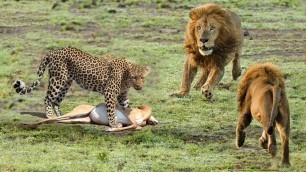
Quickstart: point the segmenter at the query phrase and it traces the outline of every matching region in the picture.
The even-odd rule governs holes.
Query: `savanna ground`
[[[236,88],[239,81],[229,89],[216,88],[215,92],[217,99],[213,102],[207,102],[199,91],[192,90],[189,97],[178,99],[171,99],[168,95],[178,90],[181,80],[181,74],[185,56],[183,47],[184,27],[188,20],[189,9],[207,1],[191,0],[187,1],[181,0],[129,0],[118,2],[107,0],[95,1],[65,0],[59,1],[0,1],[1,14],[0,19],[0,81],[0,171],[177,171],[244,170],[257,171],[261,170],[304,171],[306,167],[306,131],[305,127],[306,119],[306,65],[303,61],[303,49],[306,38],[306,20],[305,16],[306,2],[301,0],[270,0],[258,2],[254,1],[216,0],[215,2],[236,12],[241,16],[243,27],[250,33],[245,38],[242,57],[243,74],[251,63],[271,61],[279,66],[284,72],[291,111],[291,128],[290,145],[291,167],[278,166],[281,156],[279,135],[277,135],[278,154],[273,160],[266,151],[260,148],[258,140],[261,134],[261,127],[255,120],[247,130],[248,137],[242,149],[235,148],[235,130],[237,118]],[[70,125],[58,124],[42,125],[35,129],[24,127],[22,123],[36,121],[44,112],[44,99],[48,78],[46,73],[40,87],[27,96],[17,95],[11,87],[15,79],[21,79],[30,85],[36,78],[36,70],[42,55],[52,49],[68,46],[69,44],[96,56],[111,54],[119,58],[125,58],[133,62],[149,66],[152,72],[147,76],[145,90],[138,92],[131,89],[130,98],[133,107],[145,103],[153,106],[153,113],[160,122],[158,126],[147,126],[138,132],[128,131],[117,133],[108,133],[103,126],[89,125]],[[60,107],[66,113],[81,103],[95,105],[102,102],[103,98],[100,94],[87,91],[74,84]],[[221,83],[228,83],[231,79],[229,65]]]

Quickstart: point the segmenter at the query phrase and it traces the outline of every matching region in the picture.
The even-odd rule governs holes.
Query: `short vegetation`
[[[305,128],[306,118],[306,64],[304,60],[304,51],[306,36],[305,2],[300,0],[278,0],[256,1],[218,0],[214,1],[240,15],[245,32],[244,43],[241,57],[242,75],[252,63],[271,61],[283,70],[291,113],[290,156],[292,167],[278,166],[281,158],[280,140],[278,132],[276,138],[278,148],[276,158],[272,159],[265,150],[260,147],[261,125],[255,121],[247,128],[247,138],[241,150],[235,147],[235,129],[238,117],[236,96],[237,86],[241,77],[230,88],[217,87],[214,92],[216,100],[212,102],[207,101],[199,91],[193,89],[187,98],[170,98],[169,94],[173,93],[179,89],[185,56],[183,44],[184,40],[184,31],[190,9],[204,2],[197,0],[124,0],[97,0],[21,1],[0,1],[1,16],[0,21],[0,62],[1,66],[0,75],[0,171],[212,171],[234,171],[238,170],[253,171],[268,170],[291,171],[302,171],[306,169],[306,132]],[[44,76],[38,89],[26,96],[15,93],[11,83],[20,78],[28,84],[36,80],[36,70],[43,55],[50,50],[68,46],[69,44],[97,57],[111,55],[150,67],[150,73],[147,77],[144,89],[140,91],[130,90],[131,107],[149,103],[153,109],[153,114],[160,123],[156,126],[146,126],[140,131],[128,131],[116,133],[108,133],[102,125],[56,124],[42,125],[36,128],[27,127],[24,123],[36,121],[44,114],[44,98],[47,88],[47,75]],[[102,94],[86,91],[74,83],[60,107],[65,114],[80,104],[96,105],[104,101]],[[231,82],[231,65],[228,65],[221,83],[225,84]]]

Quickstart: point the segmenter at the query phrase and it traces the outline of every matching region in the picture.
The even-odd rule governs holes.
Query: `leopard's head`
[[[149,69],[143,66],[132,64],[131,63],[130,70],[130,74],[132,85],[135,90],[141,90],[144,85],[144,77],[149,74]]]

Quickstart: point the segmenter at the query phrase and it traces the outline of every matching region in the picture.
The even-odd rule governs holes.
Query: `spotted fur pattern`
[[[128,107],[128,94],[129,88],[133,86],[137,90],[142,89],[144,82],[144,77],[149,73],[148,69],[142,66],[132,64],[123,59],[99,59],[70,46],[65,48],[49,52],[42,60],[37,72],[38,78],[30,87],[26,87],[24,82],[20,80],[16,81],[13,85],[17,93],[24,94],[30,93],[33,89],[39,85],[39,82],[43,75],[47,66],[49,70],[49,81],[47,93],[45,99],[46,116],[49,118],[53,115],[53,109],[58,117],[62,115],[59,107],[68,90],[71,85],[73,80],[83,88],[103,94],[105,99],[109,121],[111,127],[120,127],[115,118],[114,112],[115,106],[115,100],[116,98],[121,106]]]

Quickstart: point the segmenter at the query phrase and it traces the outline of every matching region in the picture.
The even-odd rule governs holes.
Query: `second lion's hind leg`
[[[277,156],[276,155],[277,150],[276,145],[275,132],[274,132],[270,135],[268,135],[268,153],[273,157]]]
[[[262,134],[262,135],[259,140],[260,142],[260,144],[263,149],[267,149],[268,145],[268,141],[267,134],[264,130]]]
[[[282,164],[286,165],[290,165],[289,150],[289,144],[290,126],[290,114],[288,102],[286,99],[283,99],[283,106],[280,106],[280,118],[277,118],[276,126],[277,126],[280,136],[281,140],[282,154]]]
[[[248,112],[244,112],[246,113],[241,113],[239,114],[238,123],[236,129],[236,145],[237,147],[241,147],[244,144],[246,136],[246,132],[244,131],[246,127],[248,127],[252,120],[252,117],[250,113]]]

